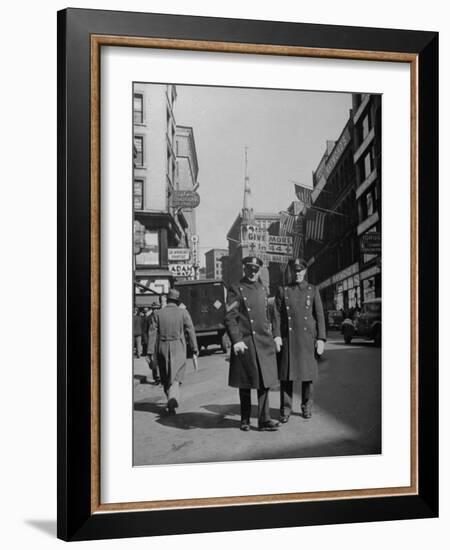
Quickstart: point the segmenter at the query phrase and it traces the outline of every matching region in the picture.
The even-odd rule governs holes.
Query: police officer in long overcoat
[[[259,271],[263,261],[255,257],[250,256],[243,259],[244,276],[237,285],[232,285],[227,294],[227,304],[225,318],[225,323],[232,345],[230,359],[229,386],[239,388],[239,392],[241,412],[241,430],[250,431],[251,399],[251,389],[256,389],[258,397],[258,430],[263,431],[274,431],[278,429],[279,422],[270,418],[269,397],[269,388],[277,384],[276,352],[267,315],[267,292],[259,277]]]
[[[156,333],[156,353],[160,377],[165,392],[168,398],[167,407],[169,414],[175,414],[175,409],[179,406],[180,394],[179,387],[184,378],[186,367],[187,349],[186,334],[189,340],[193,354],[198,356],[198,350],[195,332],[190,315],[187,310],[178,307],[180,295],[179,291],[171,288],[168,293],[166,307],[156,311],[154,318]]]
[[[318,288],[311,284],[305,279],[308,264],[303,259],[295,259],[290,262],[289,267],[291,283],[278,289],[275,300],[273,325],[272,330],[278,354],[278,364],[280,384],[280,421],[286,424],[292,411],[293,389],[293,381],[302,381],[302,413],[304,418],[310,418],[312,413],[313,395],[313,385],[318,379],[318,368],[317,357],[323,353],[326,336],[325,322],[322,303]]]

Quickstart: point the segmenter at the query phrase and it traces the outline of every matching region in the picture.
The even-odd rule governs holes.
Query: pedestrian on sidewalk
[[[164,390],[168,398],[167,407],[169,414],[175,414],[180,401],[180,385],[183,381],[186,368],[187,351],[186,336],[187,336],[195,356],[198,355],[197,341],[191,317],[187,310],[179,308],[180,294],[177,289],[169,289],[166,306],[155,313],[156,345],[156,352],[160,375]]]
[[[152,373],[153,381],[157,386],[160,382],[159,368],[158,366],[156,350],[156,329],[155,316],[157,309],[157,304],[152,304],[149,310],[149,314],[147,318],[147,356],[146,358],[150,369]]]
[[[133,315],[133,327],[134,349],[134,353],[135,357],[139,358],[142,354],[142,319],[139,313],[139,309],[135,307]]]
[[[272,330],[278,355],[278,365],[280,384],[280,421],[284,423],[288,422],[292,410],[293,400],[293,381],[301,381],[302,401],[301,410],[304,418],[308,419],[312,417],[313,395],[313,384],[317,381],[318,375],[317,356],[323,355],[326,338],[325,320],[319,289],[306,281],[307,262],[301,259],[294,259],[289,262],[290,285],[278,288],[276,295]]]
[[[150,319],[151,312],[149,307],[144,307],[141,311],[142,338],[142,353],[143,357],[147,357],[148,351],[148,334]]]
[[[251,389],[256,389],[258,397],[258,430],[263,431],[276,431],[279,426],[279,422],[270,418],[269,393],[269,388],[277,384],[277,372],[275,348],[267,315],[267,292],[258,275],[263,262],[258,258],[250,256],[243,259],[244,276],[238,284],[232,285],[228,292],[225,319],[225,325],[232,344],[230,359],[229,386],[239,388],[241,419],[240,429],[244,431],[250,431],[251,401]]]

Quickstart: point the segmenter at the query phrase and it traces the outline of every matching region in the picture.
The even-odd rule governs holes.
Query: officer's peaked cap
[[[244,266],[249,265],[260,267],[264,264],[263,263],[261,259],[254,256],[246,256],[242,261],[242,262]]]
[[[307,269],[308,265],[306,261],[304,259],[296,258],[290,260],[289,264],[294,271],[301,271],[305,269]]]

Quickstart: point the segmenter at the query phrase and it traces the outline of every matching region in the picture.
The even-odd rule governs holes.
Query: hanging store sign
[[[168,251],[168,260],[171,262],[186,261],[190,259],[190,249],[186,248],[169,248]]]
[[[360,252],[364,254],[381,254],[381,233],[377,232],[367,232],[360,237]]]
[[[171,204],[173,208],[195,208],[199,206],[200,202],[200,196],[197,192],[188,190],[175,190],[171,197]]]

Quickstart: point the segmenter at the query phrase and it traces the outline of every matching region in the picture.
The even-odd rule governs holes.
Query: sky
[[[312,187],[312,173],[317,167],[324,153],[327,140],[336,140],[347,122],[351,105],[351,94],[340,93],[192,86],[180,86],[176,87],[178,94],[175,113],[176,124],[193,127],[199,168],[198,181],[201,201],[197,211],[197,224],[201,259],[204,266],[203,254],[212,248],[227,248],[226,235],[242,207],[245,171],[245,147],[248,147],[248,171],[251,189],[250,206],[257,212],[278,212],[286,209],[295,198],[293,181]]]

